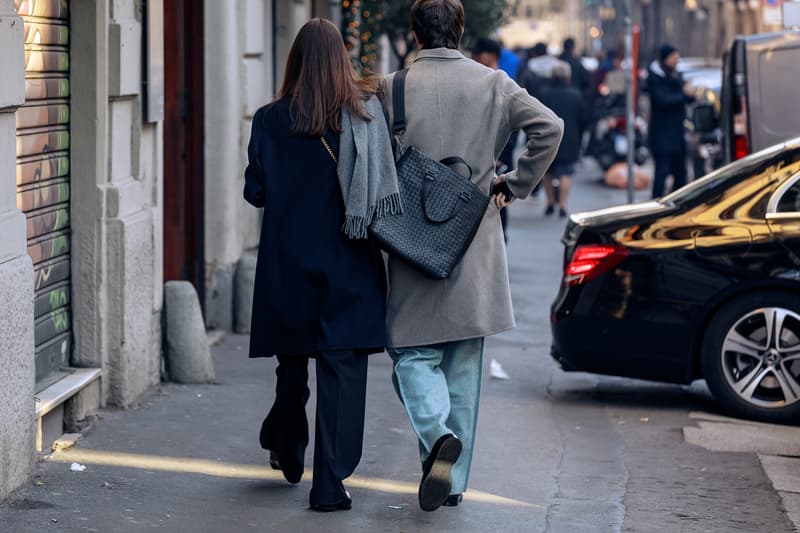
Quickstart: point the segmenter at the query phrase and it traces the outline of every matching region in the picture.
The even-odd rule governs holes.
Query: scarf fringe
[[[351,215],[347,215],[342,230],[349,239],[367,239],[367,229],[366,218],[362,216]]]
[[[366,239],[368,235],[367,227],[375,218],[382,218],[395,215],[402,214],[402,206],[399,193],[394,193],[390,195],[380,199],[376,205],[370,206],[367,217],[355,215],[346,215],[342,230],[349,239]]]
[[[387,216],[392,216],[402,214],[402,206],[399,192],[397,192],[380,199],[377,205],[373,214],[377,218],[383,218]]]

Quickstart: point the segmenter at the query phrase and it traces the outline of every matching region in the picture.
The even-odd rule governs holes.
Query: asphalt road
[[[260,422],[272,400],[274,361],[245,359],[247,337],[231,336],[214,349],[219,384],[206,386],[165,385],[136,410],[106,411],[77,446],[39,463],[37,479],[0,509],[0,532],[19,533],[50,531],[138,532],[142,531],[195,532],[281,531],[470,532],[732,532],[780,532],[793,530],[779,499],[755,454],[713,452],[685,443],[682,428],[695,425],[689,412],[717,410],[702,384],[684,387],[562,372],[549,357],[549,308],[562,274],[560,236],[564,220],[542,218],[543,202],[534,200],[512,205],[509,258],[518,328],[489,340],[477,446],[469,492],[461,506],[427,513],[418,509],[415,492],[420,473],[415,438],[390,383],[391,366],[387,355],[377,355],[371,360],[364,456],[355,476],[346,483],[354,499],[353,510],[322,515],[307,510],[308,480],[291,487],[269,468],[256,440]],[[606,190],[585,173],[576,179],[572,211],[624,203],[625,192]],[[510,376],[510,380],[490,379],[488,367],[494,357]],[[72,461],[87,466],[84,472],[69,471]]]

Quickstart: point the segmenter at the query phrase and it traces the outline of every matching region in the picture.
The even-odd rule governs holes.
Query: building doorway
[[[204,301],[204,75],[203,48],[203,3],[190,0],[173,0],[164,3],[165,94],[164,147],[164,281],[183,280],[193,282],[202,305]]]

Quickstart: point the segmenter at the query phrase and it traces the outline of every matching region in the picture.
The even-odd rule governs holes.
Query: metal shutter
[[[68,0],[15,0],[15,8],[24,20],[26,80],[26,103],[16,113],[17,206],[27,216],[27,236],[28,252],[34,264],[35,278],[35,331],[37,392],[59,377],[61,368],[68,366],[71,348],[70,277],[70,194],[69,21]]]

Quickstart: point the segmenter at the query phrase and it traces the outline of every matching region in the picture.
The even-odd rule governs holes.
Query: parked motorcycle
[[[600,117],[596,122],[591,132],[589,143],[587,147],[587,154],[596,159],[601,168],[605,171],[615,164],[626,161],[629,147],[627,132],[627,120],[624,109],[615,110],[609,115]],[[634,123],[635,133],[634,159],[637,166],[645,163],[650,156],[646,144],[647,123],[642,117],[637,116]]]

